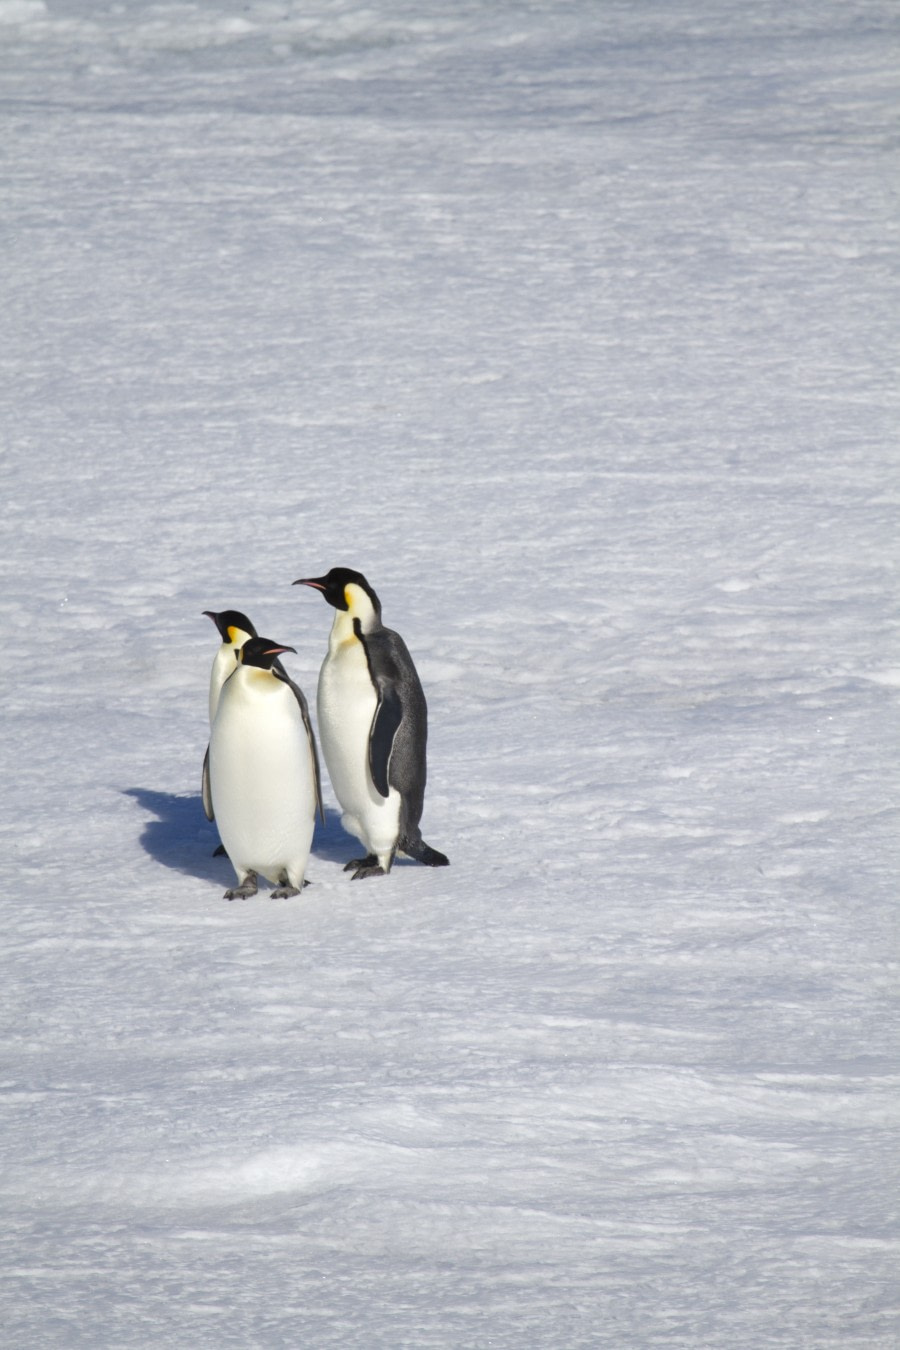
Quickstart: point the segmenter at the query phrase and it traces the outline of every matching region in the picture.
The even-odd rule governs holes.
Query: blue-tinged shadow
[[[346,832],[341,823],[341,812],[334,808],[326,806],[324,823],[317,815],[311,854],[315,857],[342,864],[360,853],[359,841]]]
[[[148,854],[163,865],[186,875],[227,884],[233,880],[233,873],[227,856],[213,856],[221,840],[214,824],[206,820],[199,792],[181,794],[135,787],[123,790],[123,794],[133,797],[143,810],[154,817],[144,823],[140,843]],[[341,826],[339,812],[326,806],[324,825],[317,817],[312,849],[313,856],[342,864],[359,851],[359,845]]]

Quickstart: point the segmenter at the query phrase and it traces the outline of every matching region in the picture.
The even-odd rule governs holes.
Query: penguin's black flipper
[[[369,735],[368,760],[371,777],[377,792],[385,799],[389,796],[390,788],[388,772],[396,736],[404,715],[403,703],[398,688],[400,676],[389,640],[394,635],[383,629],[365,634],[360,620],[355,618],[353,622],[354,633],[363,647],[371,681],[378,700]]]
[[[374,786],[382,797],[387,798],[390,790],[388,771],[395,738],[403,717],[402,703],[396,689],[382,684],[379,688],[379,699],[372,725],[369,742],[369,766]]]
[[[299,705],[310,748],[317,808],[321,823],[326,823],[321,788],[321,776],[317,745],[309,714],[306,698],[298,685],[290,678],[280,660],[275,659],[272,669],[273,673],[290,687]]]
[[[203,807],[207,820],[214,821],[214,815],[211,792],[209,770],[209,746],[207,746],[203,763],[201,793]]]

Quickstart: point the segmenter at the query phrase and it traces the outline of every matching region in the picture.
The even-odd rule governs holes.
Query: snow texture
[[[898,499],[897,9],[893,0],[315,0],[0,0],[3,529],[5,828],[0,1324],[14,1349],[278,1350],[282,1347],[891,1350],[900,1342],[897,1131]],[[351,882],[341,865],[355,854],[329,787],[302,897],[225,903],[232,872],[200,807],[209,669],[219,640],[201,610],[244,609],[262,633],[299,651],[285,663],[312,700],[332,611],[292,581],[338,564],[364,571],[414,655],[430,702],[430,776],[422,832],[452,863],[438,871],[399,861],[389,878]]]

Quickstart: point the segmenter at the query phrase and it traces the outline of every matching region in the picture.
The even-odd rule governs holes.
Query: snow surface
[[[0,1],[4,583],[4,918],[0,1322],[10,1347],[501,1347],[885,1348],[900,1344],[897,1132],[898,492],[897,9],[894,0],[370,0]],[[353,883],[333,795],[302,899],[225,904],[231,874],[199,805],[209,669],[218,640],[202,610],[239,607],[269,636],[299,648],[288,667],[312,698],[332,613],[291,581],[338,564],[364,570],[417,659],[432,714],[424,837],[452,859],[442,872],[399,863],[389,879]]]

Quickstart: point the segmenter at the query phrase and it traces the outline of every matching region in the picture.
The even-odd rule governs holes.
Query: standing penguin
[[[256,629],[246,615],[238,611],[228,610],[220,612],[204,611],[204,615],[213,621],[223,641],[215,656],[211,672],[209,690],[209,721],[211,727],[214,721],[222,688],[227,678],[233,673],[239,658],[240,650],[248,638],[257,636]],[[210,750],[207,746],[202,775],[202,803],[207,819],[212,821],[214,816],[210,794],[208,764]],[[225,852],[221,844],[215,853]]]
[[[429,866],[448,866],[448,857],[425,844],[420,829],[426,779],[427,710],[423,690],[411,656],[401,637],[381,623],[381,603],[363,574],[346,568],[332,568],[325,576],[295,581],[319,590],[336,612],[318,684],[317,711],[323,751],[333,787],[343,810],[342,823],[367,849],[366,857],[349,861],[344,870],[353,870],[353,879],[389,872],[397,851]]]
[[[239,651],[249,637],[257,637],[257,631],[247,616],[238,611],[226,610],[222,612],[204,611],[204,615],[212,620],[221,636],[222,642],[214,660],[211,672],[209,692],[209,720],[211,726],[214,720],[222,687],[237,665]]]
[[[317,809],[322,811],[317,754],[305,698],[297,685],[289,679],[278,658],[281,653],[296,650],[254,635],[244,642],[237,667],[222,687],[209,744],[209,786],[222,841],[237,874],[238,886],[226,893],[226,899],[247,898],[257,893],[257,873],[277,885],[273,898],[296,895],[303,886]]]

